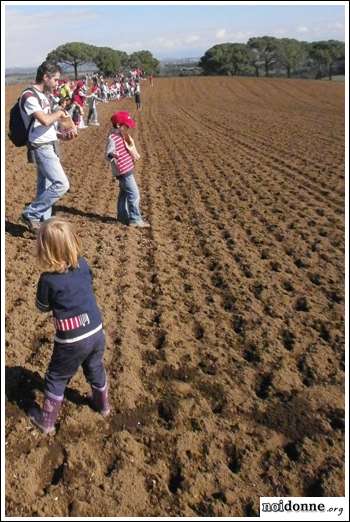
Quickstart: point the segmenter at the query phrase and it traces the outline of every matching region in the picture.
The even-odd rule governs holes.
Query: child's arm
[[[43,276],[41,276],[38,283],[36,297],[36,307],[42,312],[48,312],[52,309],[51,308],[49,301],[49,286],[47,282]]]
[[[109,135],[106,148],[106,159],[109,161],[114,161],[115,158],[118,158],[118,154],[115,153],[115,144],[112,138]]]
[[[115,144],[111,136],[109,136],[106,148],[106,155],[105,153],[106,160],[110,162],[112,170],[112,179],[115,180],[117,175],[116,166],[117,165],[116,160],[118,158],[118,154],[115,150]]]

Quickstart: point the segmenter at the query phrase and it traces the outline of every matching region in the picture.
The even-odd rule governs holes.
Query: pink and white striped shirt
[[[113,132],[108,139],[106,154],[111,153],[111,152],[117,155],[118,157],[114,159],[115,174],[118,176],[125,174],[133,170],[134,166],[134,161],[132,157],[125,144],[124,139],[119,132]]]

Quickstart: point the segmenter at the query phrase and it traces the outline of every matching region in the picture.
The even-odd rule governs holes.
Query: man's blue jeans
[[[140,196],[138,187],[132,171],[120,176],[118,176],[120,190],[117,203],[117,220],[125,224],[142,222],[142,218],[139,207]]]
[[[65,194],[69,188],[69,182],[60,162],[60,160],[56,153],[52,144],[49,144],[41,146],[33,151],[36,165],[37,165],[37,190],[36,199],[25,208],[24,215],[30,220],[35,221],[46,220],[51,216],[53,204]]]

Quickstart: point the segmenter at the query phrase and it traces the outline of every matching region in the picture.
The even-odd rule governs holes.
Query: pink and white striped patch
[[[61,319],[53,318],[54,323],[56,330],[61,331],[69,331],[77,329],[88,324],[90,324],[90,320],[88,314],[84,313],[86,314],[81,314],[77,316],[71,317],[73,318]]]

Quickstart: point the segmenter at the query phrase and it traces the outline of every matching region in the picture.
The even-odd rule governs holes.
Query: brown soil
[[[69,384],[55,437],[45,437],[30,425],[25,412],[34,399],[42,401],[43,378],[51,353],[53,330],[51,318],[35,310],[34,302],[39,270],[33,257],[34,241],[17,221],[23,207],[34,196],[36,177],[32,166],[27,164],[25,152],[7,143],[6,166],[6,470],[7,516],[258,516],[260,496],[344,496],[344,85],[324,82],[241,78],[156,79],[154,87],[144,86],[142,112],[136,112],[133,100],[98,105],[101,127],[82,130],[75,142],[63,144],[63,164],[71,182],[71,191],[56,205],[56,212],[76,225],[84,246],[84,252],[94,272],[96,295],[103,313],[107,339],[106,360],[113,411],[107,421],[90,409],[83,397],[89,390],[80,371]],[[143,211],[152,229],[129,229],[115,222],[116,186],[103,156],[111,113],[118,108],[132,111],[139,124],[134,137],[142,158],[136,167]],[[6,87],[7,112],[22,86]]]

